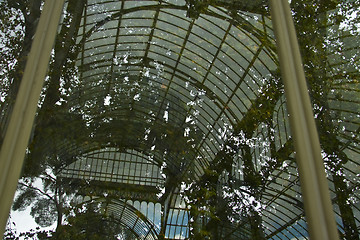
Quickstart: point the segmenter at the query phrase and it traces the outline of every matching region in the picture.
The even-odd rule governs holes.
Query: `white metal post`
[[[19,179],[26,151],[34,120],[41,91],[44,81],[49,63],[51,51],[54,43],[58,28],[60,18],[64,4],[64,0],[46,0],[33,41],[21,83],[10,120],[0,152],[0,238],[2,239],[9,213],[17,186],[18,179]]]
[[[295,145],[296,157],[299,173],[306,217],[311,240],[339,240],[332,204],[331,203],[328,184],[325,173],[324,163],[321,157],[321,150],[310,99],[308,91],[297,38],[288,0],[270,0],[271,10],[271,15],[276,38],[280,63],[280,67],[285,89],[287,104],[290,116],[291,130]]]

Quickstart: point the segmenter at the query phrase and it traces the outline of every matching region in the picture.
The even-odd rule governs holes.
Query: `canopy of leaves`
[[[12,210],[23,210],[30,205],[31,214],[40,226],[48,226],[57,220],[58,226],[52,237],[58,239],[136,239],[137,235],[97,208],[74,208],[72,200],[77,194],[93,198],[97,195],[142,201],[156,201],[161,204],[161,228],[158,236],[168,238],[221,239],[259,239],[308,237],[286,104],[268,8],[266,1],[137,1],[121,1],[69,0],[55,44],[27,154],[23,176]],[[343,239],[358,239],[359,211],[359,114],[360,110],[359,79],[359,1],[293,0],[291,6],[315,117],[335,211],[339,221],[339,231]],[[2,47],[0,63],[1,141],[10,114],[41,8],[42,0],[14,1],[0,2],[0,43]],[[34,185],[35,179],[41,179],[41,187]]]

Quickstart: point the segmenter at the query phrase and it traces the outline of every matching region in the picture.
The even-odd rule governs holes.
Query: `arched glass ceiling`
[[[121,200],[110,199],[106,199],[99,197],[92,199],[88,199],[84,198],[82,204],[86,206],[91,206],[91,209],[97,210],[99,214],[104,214],[105,216],[109,216],[108,221],[112,221],[116,224],[121,225],[125,230],[119,229],[120,231],[116,238],[135,239],[145,239],[149,240],[154,239],[158,239],[159,230],[155,223],[158,223],[161,217],[159,204],[134,202],[131,201],[125,202]],[[91,218],[91,215],[87,216]]]
[[[91,186],[103,186],[120,199],[161,203],[162,218],[159,231],[168,239],[184,239],[205,232],[227,239],[301,239],[308,235],[286,104],[268,8],[262,1],[253,1],[254,5],[228,1],[217,1],[211,4],[180,1],[128,1],[88,0],[85,5],[72,54],[75,63],[71,76],[67,75],[60,80],[60,99],[55,110],[58,129],[44,133],[46,138],[52,140],[51,145],[30,147],[30,155],[45,156],[56,155],[56,174],[63,179],[82,180]],[[332,19],[343,5],[334,6],[321,12],[326,27],[316,30],[316,24],[309,30],[301,20],[301,7],[292,2],[309,86],[319,130],[336,219],[342,237],[346,238],[359,228],[359,109],[358,56],[357,51],[358,33],[347,30]],[[322,39],[318,43],[308,39]],[[111,211],[122,211],[113,206]],[[314,29],[314,36],[308,33]]]
[[[238,14],[235,20],[230,17],[225,9],[210,7],[207,13],[196,19],[188,18],[184,3],[176,2],[161,3],[148,1],[104,2],[101,6],[96,2],[89,1],[85,13],[87,17],[81,24],[77,47],[82,49],[78,59],[80,79],[73,92],[80,91],[71,102],[73,109],[80,110],[91,121],[96,119],[110,122],[117,118],[131,119],[130,123],[134,125],[136,137],[150,147],[152,134],[158,134],[151,127],[165,125],[172,129],[166,137],[171,140],[173,134],[190,139],[194,156],[199,154],[202,159],[193,162],[197,176],[202,175],[202,165],[206,166],[215,155],[225,138],[220,131],[233,128],[240,121],[260,92],[264,90],[264,85],[269,82],[276,69],[276,62],[272,37],[262,33],[263,29],[271,30],[264,24],[259,23],[266,17]],[[241,28],[246,22],[248,31]]]

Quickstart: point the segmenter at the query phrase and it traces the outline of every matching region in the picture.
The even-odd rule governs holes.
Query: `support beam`
[[[4,231],[20,175],[25,155],[37,108],[37,106],[49,63],[50,55],[58,29],[59,21],[63,8],[64,0],[46,0],[45,4],[41,15],[28,58],[24,73],[11,117],[4,139],[0,153],[0,238],[2,239]]]
[[[325,170],[321,155],[321,150],[310,99],[308,92],[306,81],[295,30],[288,0],[271,0],[271,14],[277,43],[281,72],[284,83],[288,109],[290,114],[291,131],[293,136],[300,179],[305,211],[310,237],[313,240],[339,240],[338,233],[330,197],[328,183],[325,174]]]

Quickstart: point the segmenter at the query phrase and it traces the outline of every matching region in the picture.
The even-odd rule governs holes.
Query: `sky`
[[[24,232],[26,232],[32,229],[34,229],[38,226],[35,221],[33,217],[30,214],[30,207],[29,207],[24,211],[11,211],[11,221],[16,223],[16,229],[17,233]],[[41,229],[46,230],[50,230],[55,229],[56,225],[56,223],[54,223],[51,227],[43,228]]]

